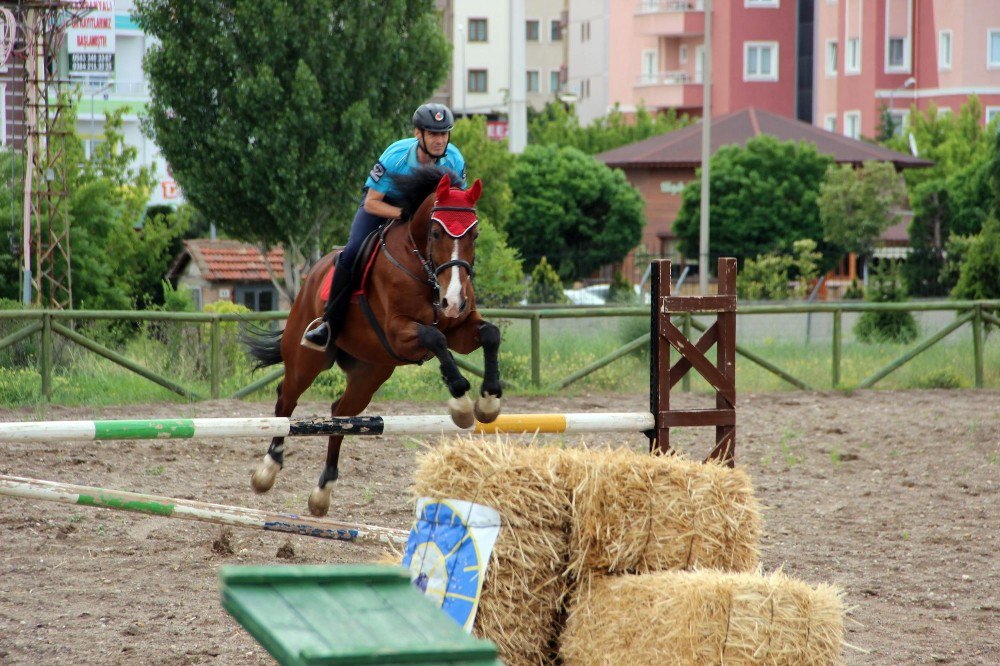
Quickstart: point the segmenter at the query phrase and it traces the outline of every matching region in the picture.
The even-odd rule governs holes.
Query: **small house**
[[[174,260],[166,276],[176,289],[186,288],[191,292],[198,310],[211,303],[219,301],[229,301],[243,305],[254,311],[284,310],[290,308],[290,304],[283,292],[276,287],[272,279],[272,274],[279,279],[284,276],[284,250],[280,247],[272,248],[266,256],[254,245],[232,240],[191,239],[184,241],[184,248]]]

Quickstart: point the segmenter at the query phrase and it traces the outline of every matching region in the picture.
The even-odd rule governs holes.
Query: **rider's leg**
[[[323,323],[304,336],[303,344],[315,348],[325,348],[336,339],[343,327],[346,309],[350,299],[350,290],[351,274],[355,260],[366,237],[383,223],[386,219],[370,214],[360,206],[353,221],[348,242],[339,255],[335,269],[329,297],[324,310]]]

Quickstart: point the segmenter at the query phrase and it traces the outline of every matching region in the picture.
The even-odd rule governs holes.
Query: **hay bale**
[[[767,576],[699,571],[599,577],[580,581],[561,642],[560,655],[565,666],[619,665],[644,666],[722,664],[730,665],[820,666],[840,663],[843,628],[842,591],[826,584],[813,587],[778,573]]]
[[[583,576],[589,573],[642,573],[654,571],[711,568],[727,571],[753,571],[758,567],[761,518],[749,476],[742,470],[692,461],[676,456],[653,456],[620,449],[574,452],[574,469],[572,554],[569,569],[573,576]]]
[[[563,477],[566,471],[565,458],[560,449],[519,446],[501,438],[476,438],[456,437],[419,456],[413,491],[417,497],[456,498],[491,506],[500,513],[502,525],[487,571],[474,629],[476,635],[492,640],[497,646],[501,659],[510,666],[552,664],[556,658],[556,642],[563,616],[563,598],[569,587],[564,573],[568,557],[570,512],[567,485]]]

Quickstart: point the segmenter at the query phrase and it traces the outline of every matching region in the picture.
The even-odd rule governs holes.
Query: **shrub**
[[[793,262],[790,257],[772,254],[757,255],[756,259],[747,259],[744,263],[743,269],[737,273],[737,293],[739,298],[750,300],[779,300],[788,298],[790,294],[789,281],[789,273]]]
[[[618,304],[634,304],[637,300],[635,291],[631,282],[624,277],[621,271],[615,270],[612,279],[609,289],[608,302]]]
[[[866,311],[860,317],[854,328],[854,332],[858,340],[864,343],[877,343],[881,342],[904,343],[912,342],[918,335],[917,325],[912,313],[904,311]],[[866,301],[880,303],[906,302],[906,294],[898,267],[888,264],[877,269],[874,275],[873,281],[866,294]]]
[[[479,216],[479,236],[477,241],[476,256],[475,294],[478,307],[499,307],[516,303],[523,297],[523,274],[522,261],[517,250],[508,245],[504,234],[489,222],[483,215]]]
[[[842,299],[847,300],[859,300],[864,298],[865,294],[864,289],[856,278],[854,278],[842,294]]]
[[[544,255],[531,273],[531,282],[528,289],[528,303],[563,303],[567,301],[563,291],[562,284],[558,274]]]

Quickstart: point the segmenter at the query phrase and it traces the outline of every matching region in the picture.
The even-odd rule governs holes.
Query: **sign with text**
[[[112,73],[114,69],[115,33],[114,4],[113,0],[85,0],[78,5],[83,12],[79,17],[72,20],[68,27],[66,40],[70,61],[70,73]]]
[[[487,137],[491,140],[500,141],[507,138],[508,134],[508,121],[487,121]]]

